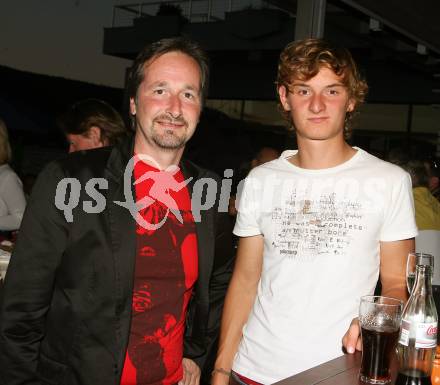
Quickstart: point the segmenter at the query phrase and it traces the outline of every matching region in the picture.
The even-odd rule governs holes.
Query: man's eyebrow
[[[151,82],[150,87],[162,87],[167,85],[167,82],[165,81],[157,81],[152,83]]]
[[[342,83],[333,83],[331,84],[327,85],[323,88],[340,87],[347,87]],[[304,87],[311,87],[311,85],[304,83],[294,83],[290,86],[293,87],[297,86]]]
[[[185,84],[185,90],[195,91],[195,92],[199,93],[200,91],[200,87],[196,87],[192,85],[187,84],[186,86]]]
[[[310,85],[303,83],[297,83],[295,82],[291,84],[291,87],[299,86],[306,87],[310,87]]]
[[[346,85],[342,83],[334,83],[329,85],[328,85],[324,88],[339,87],[346,87]]]
[[[150,88],[159,87],[164,87],[168,86],[168,82],[164,80],[160,81],[158,81],[154,82],[149,85]],[[189,84],[185,84],[184,87],[185,90],[196,91],[194,92],[200,93],[200,87],[196,87],[194,86]]]

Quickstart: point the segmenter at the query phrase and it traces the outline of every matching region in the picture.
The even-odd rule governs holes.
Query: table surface
[[[313,385],[317,384],[322,385],[352,385],[363,384],[363,382],[359,381],[359,370],[361,362],[362,352],[357,352],[354,354],[345,354],[345,355],[293,376],[276,383],[276,385]],[[391,368],[393,375],[393,384],[397,373],[397,365],[396,358],[393,357]]]

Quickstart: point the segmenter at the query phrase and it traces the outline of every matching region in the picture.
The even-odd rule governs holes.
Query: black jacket
[[[131,308],[136,247],[135,221],[129,211],[114,202],[125,201],[124,188],[124,170],[133,153],[133,143],[131,138],[113,149],[107,148],[75,153],[46,167],[38,178],[26,210],[3,289],[0,310],[0,385],[44,385],[48,384],[79,385],[119,385],[125,356],[131,322]],[[198,242],[199,274],[194,293],[189,305],[184,344],[184,356],[193,359],[202,367],[207,353],[211,353],[217,339],[223,300],[232,269],[231,235],[226,213],[219,213],[216,204],[209,209],[201,212],[201,222],[196,224]],[[56,190],[63,191],[63,185],[58,182],[67,177],[71,183],[81,185],[79,200],[72,199],[73,204],[78,203],[72,213],[73,221],[69,224],[61,207],[62,202],[55,203]],[[109,184],[99,191],[105,196],[106,208],[100,213],[85,213],[83,203],[93,208],[95,203],[84,188],[91,178],[104,178]],[[219,179],[216,175],[182,160],[181,167],[185,177],[194,177],[189,186],[190,193],[195,182],[201,178]],[[133,195],[133,183],[129,184]]]

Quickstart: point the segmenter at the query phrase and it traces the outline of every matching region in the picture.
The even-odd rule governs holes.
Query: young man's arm
[[[414,251],[415,247],[414,237],[410,239],[392,242],[381,242],[381,267],[380,271],[382,288],[381,295],[400,299],[405,302],[408,298],[408,294],[406,282],[406,262],[409,253]]]
[[[215,239],[214,260],[209,283],[209,313],[206,322],[206,329],[204,338],[196,337],[197,342],[202,342],[202,347],[206,352],[202,355],[192,359],[198,365],[201,370],[200,382],[207,384],[211,382],[211,373],[213,369],[217,351],[220,331],[220,322],[225,298],[228,286],[231,279],[234,266],[236,250],[233,246],[232,237],[232,224],[228,214],[224,212],[218,212],[216,215],[216,223],[215,227],[216,231]]]
[[[230,371],[232,366],[233,360],[242,336],[242,329],[247,320],[255,300],[258,284],[261,274],[263,258],[263,235],[247,237],[240,238],[236,262],[231,282],[227,292],[222,318],[219,348],[215,368],[221,370],[215,370],[212,379],[212,385],[217,385],[228,384],[229,379],[226,373]]]
[[[415,246],[414,239],[410,239],[391,242],[380,242],[380,273],[382,289],[381,295],[400,299],[405,302],[408,297],[406,282],[406,262],[408,254],[413,251]],[[348,353],[353,353],[357,350],[361,350],[361,346],[360,329],[358,319],[354,318],[342,341],[343,345]]]

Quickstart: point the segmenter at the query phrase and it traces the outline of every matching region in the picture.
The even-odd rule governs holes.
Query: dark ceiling
[[[325,15],[324,38],[350,49],[369,83],[370,89],[368,98],[369,102],[424,104],[440,104],[440,24],[437,19],[440,14],[440,0],[327,0]],[[267,9],[258,10],[252,9],[226,13],[225,19],[214,22],[186,23],[179,19],[147,15],[134,19],[133,27],[105,28],[104,53],[115,56],[133,58],[144,45],[160,38],[182,34],[187,35],[200,42],[210,55],[212,66],[210,97],[230,99],[275,99],[274,82],[278,57],[283,47],[294,38],[297,1],[269,0]]]

